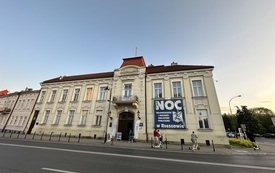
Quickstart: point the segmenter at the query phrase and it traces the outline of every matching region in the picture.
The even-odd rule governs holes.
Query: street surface
[[[137,173],[145,172],[152,173],[168,172],[175,173],[188,173],[199,172],[210,173],[217,172],[230,173],[234,172],[249,173],[267,173],[275,172],[275,155],[227,155],[188,153],[174,152],[165,150],[151,149],[144,150],[131,148],[123,148],[109,147],[104,144],[101,146],[94,146],[74,144],[24,140],[5,138],[0,138],[0,151],[1,155],[0,162],[0,173],[56,173],[60,172],[65,173],[122,173],[126,172]]]

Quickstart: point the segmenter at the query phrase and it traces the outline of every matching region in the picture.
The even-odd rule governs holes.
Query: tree
[[[248,107],[246,106],[242,106],[241,109],[238,110],[236,115],[237,117],[237,121],[240,128],[241,124],[245,124],[246,125],[246,129],[248,129],[252,132],[254,133],[258,132],[259,128],[258,123],[256,118],[252,116],[252,112],[246,108]]]
[[[258,107],[250,109],[251,112],[253,117],[255,117],[256,120],[257,118],[258,128],[259,126],[258,133],[260,133],[261,134],[269,132],[274,133],[275,131],[273,131],[274,128],[272,127],[273,125],[271,118],[273,115],[274,117],[274,113],[269,109],[261,107]]]

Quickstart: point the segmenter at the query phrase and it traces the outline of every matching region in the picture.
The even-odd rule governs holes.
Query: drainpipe
[[[147,72],[145,72],[145,86],[144,84],[145,88],[145,128],[146,138],[146,142],[148,142],[148,132],[147,117],[147,87],[146,82],[147,84],[146,80],[147,82]]]

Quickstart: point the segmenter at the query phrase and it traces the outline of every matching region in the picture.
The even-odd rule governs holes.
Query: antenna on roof
[[[135,55],[137,58],[137,50],[138,48],[136,46]]]

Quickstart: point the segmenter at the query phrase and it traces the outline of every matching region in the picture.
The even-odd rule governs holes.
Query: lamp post
[[[232,97],[229,101],[230,115],[232,115],[231,105],[230,104],[232,100],[233,99],[239,97],[241,97],[241,95],[237,95],[237,96]]]
[[[109,96],[109,100],[106,100],[109,102],[107,116],[106,125],[105,132],[104,143],[108,142],[107,141],[107,137],[108,133],[107,133],[109,121],[109,118],[111,118],[110,114],[111,114],[110,108],[111,104],[111,100],[112,88],[109,88],[108,85],[105,89],[106,92],[108,90],[110,92]]]

